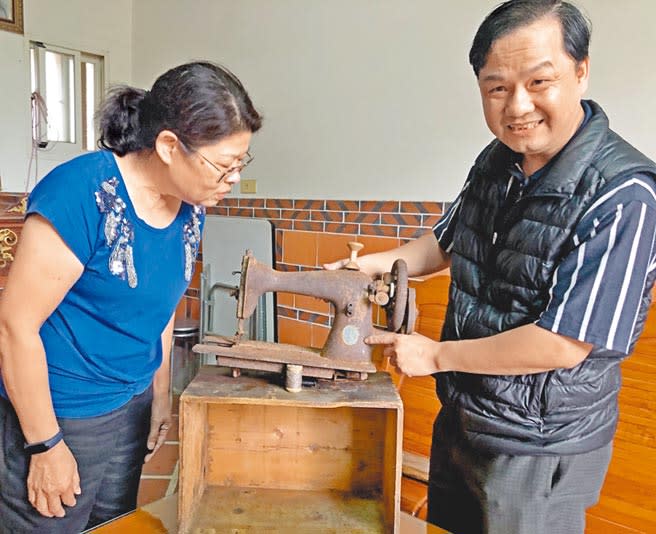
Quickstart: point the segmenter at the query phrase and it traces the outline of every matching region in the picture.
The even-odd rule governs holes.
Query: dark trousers
[[[152,398],[152,388],[148,388],[145,392],[132,398],[127,404],[108,414],[96,417],[77,419],[57,418],[63,432],[65,441],[77,461],[82,493],[77,498],[77,504],[73,507],[64,507],[66,514],[64,518],[48,518],[39,514],[28,501],[26,482],[31,458],[23,453],[24,440],[15,411],[9,402],[0,397],[0,534],[40,533],[49,534],[75,534],[135,509],[138,489],[149,430]]]
[[[428,493],[428,521],[456,534],[583,534],[585,527],[585,510],[597,502],[612,453],[612,443],[589,453],[566,456],[517,456],[483,453],[474,449],[457,429],[450,431],[443,425],[439,425],[439,415],[434,427]]]

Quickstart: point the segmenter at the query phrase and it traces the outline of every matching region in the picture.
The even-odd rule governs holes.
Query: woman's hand
[[[39,513],[46,517],[65,517],[65,511],[62,505],[71,507],[76,505],[76,495],[81,495],[80,481],[76,460],[63,440],[48,451],[31,456],[29,471],[27,480],[28,500]]]
[[[145,456],[144,463],[149,461],[163,444],[166,438],[169,429],[171,425],[171,401],[167,390],[158,391],[154,388],[151,412],[151,419],[150,430],[147,442],[147,446],[149,453]]]
[[[390,364],[394,366],[398,372],[402,373],[409,377],[429,375],[440,371],[437,364],[437,358],[439,343],[417,333],[407,335],[387,332],[368,336],[364,342],[371,345],[377,344],[384,345],[383,354],[389,358]]]

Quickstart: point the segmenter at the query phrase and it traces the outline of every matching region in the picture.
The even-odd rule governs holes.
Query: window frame
[[[98,138],[98,126],[95,122],[94,117],[98,106],[102,102],[105,92],[105,82],[106,76],[105,72],[106,62],[106,56],[88,52],[80,52],[80,75],[81,83],[80,100],[82,111],[81,117],[82,139],[81,137],[82,150],[87,151],[92,151],[96,149],[95,146],[90,149],[87,147],[88,139],[86,131],[84,131],[84,127],[90,124],[84,119],[88,111],[86,103],[86,97],[88,93],[88,88],[82,74],[82,63],[94,64],[94,95],[95,109],[91,109],[91,125],[94,131],[96,142]]]
[[[83,130],[85,123],[83,99],[82,63],[93,63],[96,67],[96,84],[94,94],[96,107],[100,104],[105,91],[106,85],[108,65],[108,53],[86,49],[82,50],[70,46],[56,45],[44,42],[34,38],[26,38],[29,87],[31,95],[34,85],[39,90],[38,84],[45,80],[45,52],[50,51],[73,56],[74,84],[73,90],[74,96],[74,128],[75,142],[58,141],[48,140],[47,145],[39,148],[40,157],[45,159],[62,160],[68,159],[89,151],[86,147],[86,134]],[[37,81],[32,81],[32,50],[35,50]],[[94,129],[97,135],[97,128],[94,121]]]

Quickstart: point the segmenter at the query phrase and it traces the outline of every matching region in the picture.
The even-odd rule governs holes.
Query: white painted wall
[[[33,40],[89,52],[104,54],[108,59],[108,82],[130,83],[132,70],[132,0],[69,0],[63,1],[41,0],[24,0],[24,36],[0,30],[0,174],[4,191],[24,191],[31,147],[30,140],[30,85],[28,43]],[[42,176],[61,160],[53,159],[52,152],[39,152],[38,175]]]
[[[456,195],[474,157],[491,137],[484,124],[475,80],[466,58],[476,27],[499,0],[200,0],[185,3],[174,0],[140,0],[134,3],[133,79],[137,85],[149,86],[157,75],[170,66],[192,59],[205,58],[226,64],[243,80],[266,122],[252,145],[257,159],[243,177],[258,179],[258,197],[371,199],[448,200]],[[656,159],[656,136],[649,131],[656,116],[653,21],[656,17],[656,3],[652,0],[581,0],[595,24],[591,53],[593,63],[590,95],[607,108],[614,128],[651,157]]]
[[[265,118],[265,126],[253,141],[256,160],[244,177],[258,179],[258,197],[433,200],[449,200],[455,196],[474,157],[490,137],[483,120],[475,81],[466,57],[475,29],[497,0],[197,0],[188,3],[177,0],[66,0],[25,0],[25,37],[0,30],[0,171],[4,190],[23,190],[30,151],[29,80],[26,42],[31,39],[109,55],[108,82],[149,86],[163,70],[190,59],[206,58],[228,65],[243,80]],[[652,133],[656,107],[656,72],[651,55],[656,43],[653,30],[656,6],[654,0],[580,0],[593,21],[591,96],[605,107],[616,130],[652,158],[656,159],[656,136]],[[40,177],[55,164],[42,152],[39,162]]]

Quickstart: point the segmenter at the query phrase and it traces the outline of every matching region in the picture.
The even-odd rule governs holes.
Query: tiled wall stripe
[[[429,227],[433,226],[444,212],[447,204],[439,202],[381,201],[295,199],[226,198],[219,205],[208,210],[209,214],[244,217],[268,218],[277,230],[295,230],[321,233],[326,232],[391,237],[398,237],[404,241],[414,239]]]

